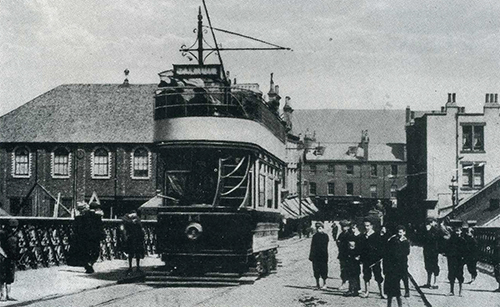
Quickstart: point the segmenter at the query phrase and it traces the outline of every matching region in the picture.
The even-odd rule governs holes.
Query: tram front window
[[[165,177],[166,195],[170,198],[178,201],[168,201],[168,205],[210,205],[213,203],[217,188],[218,168],[218,164],[219,158],[217,154],[207,149],[203,150],[199,149],[181,149],[177,150],[170,150],[166,156],[167,167]]]

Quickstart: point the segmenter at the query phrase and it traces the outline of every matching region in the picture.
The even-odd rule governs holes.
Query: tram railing
[[[263,124],[271,129],[276,136],[282,140],[285,140],[286,136],[285,126],[283,120],[279,117],[278,113],[271,110],[271,107],[256,94],[248,90],[217,86],[199,88],[188,86],[179,86],[177,87],[171,87],[159,88],[155,95],[155,111],[154,116],[155,120],[170,118],[197,116],[204,116],[227,117],[249,119]]]
[[[475,236],[478,244],[479,254],[479,261],[489,265],[494,265],[500,262],[500,228],[478,227],[475,230]]]
[[[18,256],[17,267],[21,270],[58,265],[66,264],[68,253],[70,249],[70,240],[72,233],[72,228],[74,219],[70,218],[23,217],[15,217],[19,222],[18,233]],[[115,259],[125,259],[126,256],[121,249],[119,245],[119,227],[123,222],[120,220],[103,219],[103,223],[106,236],[101,242],[101,249],[98,261],[103,261]],[[147,255],[156,254],[156,221],[142,221],[145,236],[144,240]],[[2,226],[7,225],[8,221],[11,217],[0,217],[0,223]]]

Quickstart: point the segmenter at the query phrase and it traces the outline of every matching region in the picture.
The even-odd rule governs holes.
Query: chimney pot
[[[448,93],[448,99],[447,103],[451,103],[452,102],[451,99],[451,93]]]
[[[456,103],[456,93],[453,93],[452,96],[452,102],[455,103]]]
[[[498,94],[497,93],[493,94],[495,95],[495,103],[498,103]]]
[[[278,96],[279,94],[279,87],[277,84],[275,87],[275,92]]]
[[[485,97],[485,103],[489,103],[489,94],[486,94]]]

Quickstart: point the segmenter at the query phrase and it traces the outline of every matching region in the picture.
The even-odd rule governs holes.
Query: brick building
[[[56,199],[60,198],[59,216],[69,215],[68,210],[79,201],[89,201],[94,192],[98,197],[107,217],[119,215],[131,208],[135,208],[155,195],[157,186],[157,171],[156,158],[153,146],[153,94],[157,85],[133,85],[125,84],[85,84],[61,85],[47,92],[0,118],[0,205],[13,215],[52,216]]]
[[[297,125],[305,131],[304,139],[306,150],[303,172],[303,189],[328,216],[360,214],[381,199],[386,206],[396,203],[397,192],[406,184],[406,164],[404,134],[404,111],[400,110],[297,110]],[[309,131],[316,131],[311,135]]]

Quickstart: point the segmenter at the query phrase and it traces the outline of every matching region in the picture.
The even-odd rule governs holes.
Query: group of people
[[[427,282],[422,287],[426,288],[437,289],[437,277],[439,276],[440,270],[438,259],[440,252],[447,258],[448,272],[448,278],[450,286],[449,296],[455,295],[455,283],[458,282],[458,295],[461,296],[462,292],[462,285],[464,282],[464,267],[466,266],[471,276],[470,284],[474,282],[477,276],[478,246],[474,234],[473,225],[459,221],[446,222],[444,221],[439,225],[435,219],[429,218],[426,222],[426,227],[421,237],[423,249],[425,269],[427,273]],[[500,291],[500,286],[496,291]]]
[[[94,202],[89,205],[85,203],[78,205],[78,210],[79,214],[74,219],[73,235],[70,245],[70,251],[67,264],[75,266],[83,266],[86,273],[94,273],[93,265],[97,260],[100,254],[101,246],[101,242],[106,236],[103,226],[102,217],[102,211],[98,203]],[[145,255],[144,240],[144,233],[140,219],[136,211],[133,210],[122,217],[123,223],[119,226],[117,248],[128,255],[128,262],[129,266],[127,274],[131,274],[133,260],[135,257],[137,270],[140,271],[140,259],[143,259]]]
[[[340,266],[340,276],[342,283],[339,289],[346,290],[344,296],[354,296],[369,297],[370,280],[374,279],[378,286],[380,298],[387,298],[387,306],[391,306],[392,298],[396,298],[398,306],[402,306],[400,284],[401,280],[404,285],[404,297],[410,297],[409,287],[408,258],[410,251],[410,244],[404,226],[397,226],[393,234],[389,234],[387,230],[374,215],[368,215],[361,224],[354,221],[343,220],[332,225],[332,235],[338,247],[338,258]],[[455,283],[458,283],[458,295],[462,296],[462,285],[464,281],[464,267],[466,266],[471,276],[470,284],[477,278],[478,245],[475,238],[473,225],[456,221],[438,223],[436,219],[429,218],[426,222],[426,227],[420,238],[423,248],[424,264],[427,275],[427,281],[421,288],[438,289],[437,280],[440,271],[438,258],[441,253],[447,258],[448,279],[450,286],[449,296],[455,295]],[[317,287],[325,289],[328,272],[328,251],[329,235],[325,233],[323,222],[316,222],[316,232],[312,239],[309,259],[313,265],[313,271]],[[361,285],[361,272],[364,285],[362,292]],[[364,228],[363,232],[358,228]]]

